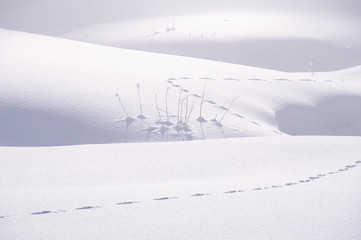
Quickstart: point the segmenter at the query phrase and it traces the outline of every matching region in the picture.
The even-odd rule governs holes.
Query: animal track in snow
[[[197,193],[190,196],[194,197],[198,197],[205,196],[209,195],[209,193]]]
[[[135,204],[142,203],[138,201],[128,201],[126,202],[120,202],[115,204],[118,205],[126,205]]]
[[[258,78],[251,78],[247,80],[253,81],[257,81],[262,82],[266,81],[266,80]]]
[[[306,179],[302,179],[297,182],[288,182],[284,184],[259,187],[255,187],[250,189],[238,190],[234,190],[224,191],[223,194],[232,194],[243,193],[252,191],[259,191],[277,189],[285,187],[290,187],[302,184],[310,183],[318,180],[322,178],[343,172],[348,171],[357,167],[361,164],[361,161],[355,161],[354,164],[346,165],[345,168],[341,168],[336,171],[331,171],[326,174],[319,174],[315,176],[311,176]],[[96,206],[85,206],[74,209],[76,210],[83,210],[100,209],[106,207],[124,206],[136,204],[141,204],[141,201],[127,201],[123,202],[119,202],[112,205]],[[55,211],[45,210],[43,211],[28,213],[31,215],[41,215],[59,213],[66,213],[72,210],[59,210]],[[174,196],[172,197],[162,197],[152,199],[155,201],[162,201],[178,199],[180,198]],[[192,197],[206,197],[212,195],[209,193],[196,193],[188,196]],[[7,219],[5,218],[20,216],[18,215],[0,215],[0,219]]]
[[[162,197],[160,198],[156,198],[152,200],[161,201],[166,200],[179,199],[176,197]]]
[[[300,79],[297,81],[308,82],[313,82],[316,80],[308,79]]]
[[[40,215],[44,214],[55,213],[52,211],[43,211],[39,212],[35,212],[31,213],[33,215]]]
[[[241,119],[246,119],[245,117],[237,113],[235,113],[230,109],[222,105],[218,104],[214,101],[210,99],[204,99],[204,103],[205,102],[212,105],[212,106],[217,107],[222,110],[227,111],[232,115],[236,116]],[[187,88],[187,93],[189,93],[191,97],[192,96],[197,98],[202,99],[202,96],[196,93],[194,93],[190,92]],[[251,123],[255,125],[260,127],[265,128],[265,127],[255,121],[247,120]],[[279,132],[272,129],[267,129],[267,130],[277,134],[279,135],[283,135],[283,134]],[[183,87],[179,84],[172,84],[171,86],[178,88],[181,88],[183,92]],[[215,80],[214,78],[206,77],[198,78],[198,79],[209,80]],[[216,121],[212,121],[219,127],[224,127],[224,126],[214,119]],[[251,80],[255,80],[260,81],[258,80],[265,81],[267,80],[260,79],[249,79]],[[187,77],[181,77],[179,79],[190,79]],[[168,78],[168,80],[171,79],[176,79],[178,78]],[[240,131],[240,129],[236,129],[234,130]],[[228,80],[232,78],[226,78]]]
[[[76,208],[76,210],[87,210],[91,209],[100,208],[99,206],[83,206],[85,207]]]

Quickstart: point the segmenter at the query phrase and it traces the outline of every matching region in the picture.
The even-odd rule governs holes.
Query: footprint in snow
[[[134,201],[130,201],[126,202],[121,202],[115,204],[117,205],[127,205],[140,203],[142,202]]]
[[[233,113],[233,115],[238,117],[239,118],[245,118],[243,116],[237,113]]]
[[[356,167],[356,165],[347,165],[346,168],[352,168]]]
[[[299,180],[300,183],[307,183],[312,181],[308,179],[309,180]]]
[[[192,94],[192,96],[199,98],[203,98],[199,95],[197,94]]]
[[[40,212],[34,212],[30,214],[32,215],[39,215],[52,213],[52,211],[42,211]]]
[[[223,193],[229,194],[236,193],[239,191],[234,190],[230,190],[232,191],[227,191]]]
[[[154,200],[158,201],[167,200],[177,199],[177,197],[164,197],[160,198],[156,198],[152,200]]]
[[[253,121],[250,122],[258,126],[262,126],[258,123]]]
[[[87,210],[92,209],[99,208],[99,206],[83,206],[85,207],[77,208],[75,209],[77,210]]]
[[[314,180],[319,179],[319,177],[315,176],[317,177],[309,177],[309,179]]]
[[[197,193],[190,196],[194,197],[198,197],[205,196],[209,195],[209,193]]]
[[[223,80],[234,81],[241,81],[239,79],[233,78],[223,78]]]

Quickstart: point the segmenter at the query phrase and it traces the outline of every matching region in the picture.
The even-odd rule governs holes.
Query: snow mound
[[[306,18],[304,14],[287,12],[268,12],[252,11],[247,13],[233,14],[178,16],[169,18],[140,19],[131,21],[113,22],[89,25],[75,29],[61,36],[66,38],[117,47],[206,59],[291,72],[310,71],[325,71],[338,70],[359,65],[361,64],[361,45],[357,39],[361,39],[358,22],[351,18],[340,18],[333,16],[310,13]]]
[[[211,61],[121,49],[49,37],[6,30],[0,30],[0,76],[2,84],[0,91],[0,145],[9,146],[39,146],[131,142],[176,141],[259,136],[275,136],[286,135],[278,129],[276,117],[278,110],[294,105],[313,105],[320,101],[339,96],[361,96],[361,87],[360,82],[343,77],[343,71],[319,74],[305,73],[288,73]],[[339,130],[340,135],[350,135],[350,129]],[[359,68],[355,68],[351,73],[355,75]],[[335,134],[331,131],[324,134]],[[319,122],[326,121],[320,118]]]
[[[211,140],[191,142],[120,144],[109,144],[84,146],[12,148],[0,147],[1,160],[0,167],[0,239],[36,239],[116,239],[219,239],[253,239],[325,239],[360,239],[361,159],[360,137],[292,137],[273,137]]]

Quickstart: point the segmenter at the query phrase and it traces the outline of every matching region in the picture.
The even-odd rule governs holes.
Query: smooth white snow
[[[39,148],[0,148],[2,158],[0,170],[1,220],[0,218],[1,239],[33,239],[37,238],[60,239],[77,239],[81,238],[104,239],[122,238],[141,239],[147,238],[166,239],[267,239],[271,238],[282,239],[354,239],[360,236],[360,198],[361,160],[360,137],[268,137],[188,142],[124,144]]]
[[[0,51],[2,56],[0,60],[2,86],[0,94],[1,102],[0,111],[2,115],[0,129],[2,133],[0,140],[1,145],[14,146],[39,146],[102,143],[160,141],[240,137],[281,135],[284,128],[286,134],[320,134],[312,129],[314,122],[325,123],[322,131],[323,135],[359,135],[361,113],[356,110],[360,108],[361,86],[360,81],[349,81],[342,77],[342,72],[328,73],[327,79],[324,72],[319,79],[318,73],[287,73],[217,62],[119,49],[91,44],[5,30],[1,30]],[[282,110],[294,105],[315,107],[330,114],[326,116],[308,113],[303,116],[311,122],[304,127],[288,120],[287,113],[282,115]],[[170,121],[174,124],[162,135],[161,126],[155,100],[156,94],[162,122]],[[137,88],[139,82],[143,114],[147,119],[138,118],[140,111]],[[186,129],[177,130],[180,125],[176,122],[189,120],[187,125],[191,130],[186,134]],[[351,106],[341,100],[347,95],[355,100]],[[344,110],[353,113],[352,118],[343,114]],[[200,122],[196,120],[201,115],[208,122]],[[127,123],[126,113],[135,120]],[[205,101],[201,105],[204,86]],[[333,98],[331,104],[321,105]],[[122,108],[119,99],[125,108],[126,114]]]
[[[273,12],[251,11],[246,13],[210,15],[178,16],[115,22],[96,24],[79,28],[66,33],[60,36],[67,38],[110,46],[200,58],[286,71],[326,71],[343,69],[361,64],[361,37],[359,29],[359,22],[353,18],[337,17],[323,13],[308,13],[307,18],[303,17],[304,13],[286,12]]]
[[[0,240],[71,239],[242,239],[259,240],[280,239],[353,240],[361,238],[361,124],[361,46],[359,2],[355,0],[341,1],[316,0],[311,3],[299,0],[245,1],[183,1],[63,0],[0,1]]]

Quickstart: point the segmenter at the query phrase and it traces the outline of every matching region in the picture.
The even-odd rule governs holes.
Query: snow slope
[[[358,110],[361,106],[361,82],[355,79],[351,81],[342,77],[343,71],[318,74],[304,73],[287,73],[210,61],[120,49],[6,30],[0,30],[0,77],[2,86],[0,92],[0,132],[0,145],[11,146],[42,146],[99,143],[186,140],[256,136],[270,136],[288,134],[360,135],[361,114]],[[300,126],[289,108],[303,109],[299,118],[304,124]],[[141,94],[141,110],[139,106],[137,83]],[[359,73],[359,67],[353,70]],[[157,95],[158,109],[155,99]],[[317,128],[322,123],[322,129]]]
[[[42,148],[1,148],[0,187],[1,202],[0,239],[120,239],[288,239],[358,239],[361,234],[359,226],[361,205],[360,206],[361,150],[359,137],[267,137],[187,142],[98,145]]]
[[[296,239],[349,240],[360,239],[361,183],[361,73],[359,15],[341,13],[357,1],[342,1],[331,15],[324,10],[324,1],[312,1],[314,9],[305,15],[304,1],[283,2],[286,11],[270,12],[248,11],[246,1],[219,1],[220,5],[236,6],[233,13],[224,15],[219,8],[216,15],[205,15],[204,1],[183,2],[177,7],[173,24],[173,12],[169,8],[175,2],[159,1],[89,1],[16,0],[5,2],[0,0],[0,26],[80,40],[76,41],[4,29],[0,29],[0,240],[70,239]],[[120,47],[211,59],[216,61],[114,48]],[[194,6],[195,15],[189,16],[182,4]],[[159,3],[169,6],[158,10],[162,15],[150,10]],[[296,11],[288,9],[293,4],[301,8]],[[258,66],[254,67],[226,63],[221,61]],[[294,73],[263,69],[259,67],[289,71]],[[346,67],[353,68],[327,72],[318,71],[342,69]],[[110,11],[98,11],[97,5]],[[256,7],[267,1],[257,1]],[[337,1],[328,2],[333,7]]]
[[[167,17],[95,24],[75,29],[61,36],[66,38],[118,47],[177,55],[193,57],[286,71],[323,71],[338,70],[359,65],[361,64],[361,37],[359,29],[359,20],[351,17],[339,17],[321,12],[305,14],[288,11],[281,12],[263,11],[246,12],[205,15]]]

